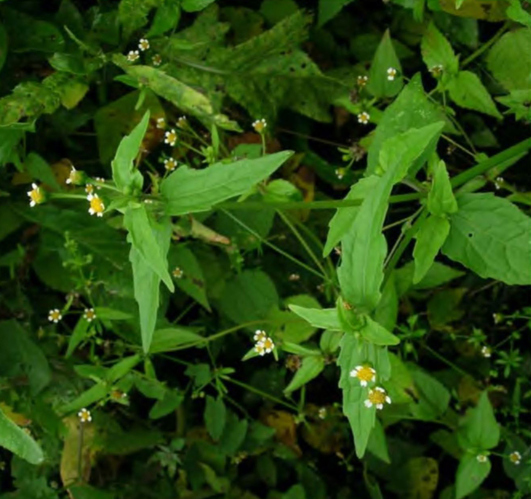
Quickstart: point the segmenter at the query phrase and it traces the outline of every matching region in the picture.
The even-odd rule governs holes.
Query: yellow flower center
[[[254,124],[254,128],[256,132],[261,133],[263,132],[266,126],[262,121],[260,121]]]
[[[521,458],[520,454],[518,453],[514,452],[512,453],[511,453],[509,457],[511,462],[514,463],[519,463]]]
[[[96,317],[96,315],[94,311],[92,310],[86,310],[85,313],[85,317],[87,321],[91,321],[95,319]]]
[[[103,213],[105,208],[103,201],[97,196],[93,196],[91,200],[90,201],[90,206],[92,210],[96,213]]]
[[[374,405],[384,404],[386,400],[386,393],[378,390],[371,390],[368,395],[368,400]]]
[[[177,166],[177,162],[172,158],[165,161],[165,168],[169,171],[170,171],[174,170]]]
[[[183,274],[183,270],[177,267],[173,270],[172,274],[174,277],[179,279],[182,278]]]
[[[372,381],[374,377],[374,373],[372,369],[371,368],[367,366],[363,366],[362,368],[357,371],[357,377],[360,381],[364,381],[368,382]],[[380,393],[382,392],[378,392],[376,393]]]
[[[37,188],[30,191],[30,196],[31,200],[38,204],[42,203],[44,199],[44,197],[40,189],[41,188]]]
[[[51,311],[49,315],[52,320],[55,321],[60,319],[61,315],[59,311]]]
[[[267,350],[268,349],[273,349],[274,345],[273,340],[272,342],[271,338],[266,338],[263,342],[263,348]]]
[[[177,141],[177,137],[176,133],[172,131],[167,134],[167,142],[171,144]]]

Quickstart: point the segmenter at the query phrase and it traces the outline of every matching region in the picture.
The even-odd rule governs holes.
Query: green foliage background
[[[442,498],[522,498],[531,496],[531,236],[529,163],[531,108],[531,16],[528,3],[517,0],[389,0],[381,3],[346,0],[53,0],[0,0],[0,451],[0,499],[232,498],[253,499]]]

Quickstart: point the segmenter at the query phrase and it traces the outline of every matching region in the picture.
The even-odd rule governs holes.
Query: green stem
[[[490,40],[483,44],[474,52],[461,63],[461,69],[463,69],[469,64],[491,47],[495,43],[496,43],[510,26],[510,22],[506,21],[500,29]]]
[[[434,356],[444,363],[446,364],[457,372],[464,376],[469,376],[469,373],[468,373],[450,361],[428,346],[424,344],[424,348]]]

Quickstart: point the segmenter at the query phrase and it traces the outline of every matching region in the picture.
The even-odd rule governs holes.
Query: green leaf
[[[202,93],[160,70],[149,66],[137,65],[132,65],[127,62],[124,56],[115,56],[114,61],[120,67],[139,84],[149,88],[158,95],[169,101],[188,115],[195,116],[206,125],[215,124],[221,128],[232,130],[239,130],[238,125],[222,114],[215,114],[214,108],[210,100]]]
[[[226,421],[226,408],[222,398],[215,399],[211,396],[207,396],[204,417],[207,430],[212,438],[217,441],[222,436]]]
[[[508,200],[484,193],[485,194],[464,194],[458,198],[459,210],[450,217],[451,230],[442,252],[451,259],[462,264],[484,278],[491,278],[510,284],[531,285],[531,246],[528,241],[531,230],[531,219]]]
[[[442,215],[455,213],[458,209],[458,205],[453,192],[450,180],[444,161],[439,161],[434,167],[432,183],[430,191],[428,194],[427,207],[429,211],[432,215]]]
[[[506,14],[510,19],[520,23],[531,29],[531,14],[524,9],[521,4],[520,0],[509,0],[510,6],[506,10]]]
[[[420,129],[414,129],[389,139],[381,149],[380,158],[384,174],[364,200],[352,225],[342,240],[342,260],[337,272],[344,299],[352,306],[361,312],[370,313],[377,305],[381,297],[380,288],[383,278],[383,265],[387,250],[386,240],[382,233],[383,224],[388,207],[388,200],[394,184],[403,178],[411,166],[430,149],[434,147],[442,129],[442,123],[438,122]]]
[[[78,397],[71,402],[61,407],[59,413],[66,414],[80,410],[82,408],[87,407],[101,400],[107,396],[109,387],[104,383],[97,383],[87,390],[79,395]]]
[[[490,403],[487,392],[485,390],[480,397],[477,406],[468,410],[466,414],[460,422],[458,430],[458,437],[459,443],[462,448],[476,451],[483,451],[497,446],[500,438],[500,427],[496,421],[493,409]]]
[[[123,28],[125,38],[128,39],[133,32],[146,25],[148,21],[148,15],[152,9],[160,5],[161,0],[121,0],[118,9],[118,19]]]
[[[507,96],[497,97],[496,100],[510,109],[503,114],[511,113],[514,114],[516,120],[523,120],[527,122],[531,122],[531,106],[529,105],[531,102],[531,89],[527,90],[512,90]],[[1,158],[0,163],[1,165]]]
[[[72,497],[76,499],[115,499],[115,494],[97,489],[94,488],[87,485],[80,486],[69,486],[68,490]]]
[[[457,75],[448,82],[448,89],[450,98],[459,106],[464,108],[478,111],[497,118],[502,119],[501,115],[497,109],[495,103],[477,75],[469,71],[460,71]]]
[[[375,132],[368,153],[367,175],[375,173],[380,160],[380,151],[385,141],[394,136],[414,128],[421,128],[431,123],[446,120],[444,113],[431,102],[427,98],[421,83],[420,74],[416,74],[391,105],[386,108]],[[425,157],[421,156],[415,165],[411,168],[411,172],[417,172],[429,155]]]
[[[437,28],[434,22],[431,22],[423,35],[421,43],[421,50],[423,59],[429,71],[439,65],[443,67],[443,75],[452,75],[457,74],[459,66],[459,61],[447,39],[444,36]]]
[[[32,464],[36,465],[41,464],[44,460],[44,455],[42,450],[35,440],[8,418],[7,418],[0,408],[0,446],[5,448]]]
[[[344,7],[354,0],[319,0],[318,15],[318,26],[322,26],[337,15]]]
[[[140,122],[129,135],[123,138],[119,146],[112,164],[112,169],[113,179],[117,187],[125,193],[129,194],[141,191],[143,184],[143,179],[142,175],[135,166],[134,162],[138,155],[149,121],[149,111],[147,111]]]
[[[338,208],[335,214],[330,221],[328,225],[329,229],[326,242],[323,251],[323,257],[326,257],[339,243],[342,238],[351,226],[359,211],[360,206],[354,206],[352,207]],[[379,176],[373,175],[369,177],[361,179],[352,186],[349,192],[343,200],[359,200],[361,205],[367,194],[371,192],[379,180]]]
[[[126,210],[123,223],[129,232],[128,239],[136,250],[153,271],[166,285],[172,293],[174,290],[174,285],[168,270],[168,264],[166,258],[167,251],[159,242],[152,229],[152,224],[148,216],[145,205],[141,205],[135,208],[130,207]]]
[[[144,352],[149,352],[151,342],[157,319],[157,312],[159,305],[159,298],[161,278],[152,268],[136,247],[132,244],[129,258],[131,262],[133,271],[134,293],[135,298],[139,306],[141,335]],[[161,223],[157,223],[151,220],[151,232],[155,239],[155,247],[160,256],[151,255],[151,258],[164,260],[169,248],[171,233],[171,224],[169,220],[165,219]],[[145,250],[147,247],[145,241],[141,242]]]
[[[224,430],[220,442],[220,446],[225,453],[230,456],[234,456],[245,440],[248,428],[248,421],[244,419],[240,421],[232,412],[228,411]]]
[[[218,307],[229,319],[238,324],[254,321],[266,318],[271,310],[278,308],[279,298],[275,285],[269,276],[263,272],[258,270],[245,270],[227,282],[218,303]]]
[[[292,155],[292,151],[284,151],[252,160],[246,159],[232,163],[216,163],[203,170],[195,170],[182,166],[161,183],[161,192],[167,201],[166,208],[166,213],[173,216],[210,210],[216,204],[249,191],[255,185],[266,178],[276,170]]]
[[[487,57],[487,67],[497,81],[498,80],[506,90],[529,90],[531,83],[531,58],[522,55],[531,53],[531,30],[523,28],[517,30],[511,31],[503,35],[490,50]]]
[[[354,378],[350,377],[350,373],[356,366],[368,363],[372,365],[377,372],[380,380],[384,381],[390,377],[390,367],[387,349],[375,346],[364,341],[360,341],[350,334],[345,334],[341,342],[341,350],[337,362],[341,369],[341,373],[339,385],[343,393],[343,411],[349,421],[353,434],[356,451],[356,455],[361,459],[365,453],[372,430],[375,424],[376,407],[368,408],[363,404],[368,394],[368,388],[360,386],[359,381]]]
[[[153,21],[149,30],[146,34],[146,38],[153,37],[157,37],[177,27],[181,17],[181,11],[180,4],[173,0],[163,0],[156,12]]]
[[[97,319],[103,320],[116,321],[120,321],[129,320],[134,317],[130,314],[122,311],[109,308],[105,307],[99,307],[99,306],[95,308],[95,312]]]
[[[382,296],[374,312],[373,316],[376,321],[377,322],[389,331],[393,331],[397,323],[399,304],[396,284],[395,283],[395,273],[393,270],[382,291]]]
[[[292,380],[284,390],[284,393],[290,394],[318,376],[324,369],[325,365],[324,358],[321,356],[312,355],[314,356],[308,356],[303,358],[302,365],[296,372]]]
[[[428,421],[435,421],[447,411],[450,400],[450,394],[446,387],[434,377],[419,369],[411,369],[410,371],[414,382],[418,398],[418,402],[411,402],[410,409],[412,415],[417,418]]]
[[[59,190],[59,185],[50,166],[42,157],[32,151],[25,159],[24,166],[33,179],[36,179],[46,184],[55,189]]]
[[[377,49],[372,62],[369,74],[369,81],[366,89],[376,97],[392,97],[398,94],[403,86],[402,71],[401,65],[396,53],[388,30],[386,30]],[[389,80],[387,71],[390,68],[396,69],[397,73],[393,80]]]
[[[70,337],[65,357],[69,358],[75,350],[79,344],[83,342],[87,336],[89,329],[91,324],[86,320],[82,316],[78,321]]]
[[[289,309],[312,325],[317,328],[335,331],[341,331],[342,329],[337,313],[337,308],[323,309],[317,309],[307,308],[295,305],[289,305]]]
[[[187,344],[200,342],[206,339],[197,333],[193,328],[179,327],[174,327],[172,328],[157,330],[154,332],[149,352],[153,354],[158,353],[162,353],[180,349],[182,347]]]
[[[7,54],[8,48],[7,38],[7,34],[3,24],[0,23],[0,71],[1,71],[5,62]],[[0,159],[0,163],[1,165],[1,161]]]
[[[369,439],[367,449],[370,453],[377,457],[384,462],[390,464],[391,462],[388,449],[384,430],[382,425],[378,419],[376,419],[374,428]]]
[[[28,380],[31,393],[34,396],[43,390],[51,381],[51,371],[46,357],[37,344],[33,342],[26,330],[16,320],[0,321],[0,377],[6,378],[13,378],[22,377]]]
[[[445,216],[430,216],[423,220],[415,236],[416,241],[413,253],[415,264],[415,271],[413,279],[413,283],[415,284],[421,281],[433,264],[436,256],[446,240],[450,230],[450,224],[448,220]]]
[[[396,345],[400,342],[399,338],[392,334],[384,327],[369,317],[365,317],[365,324],[360,330],[360,334],[366,341],[375,345],[385,346],[390,345]]]
[[[260,14],[271,24],[275,24],[287,17],[295,13],[300,8],[294,0],[265,0],[261,3],[260,10]]]
[[[129,357],[124,358],[115,364],[107,371],[106,375],[106,379],[110,384],[114,383],[125,376],[127,374],[141,361],[141,356],[137,354]]]
[[[182,0],[182,8],[187,12],[195,12],[200,11],[204,9],[217,0]]]
[[[194,299],[208,310],[210,310],[210,306],[208,300],[206,290],[206,284],[202,269],[199,262],[190,248],[182,244],[171,246],[168,256],[168,261],[171,269],[179,268],[183,273],[181,278],[175,278],[176,285],[183,291]]]
[[[467,496],[479,487],[490,473],[491,467],[491,463],[489,459],[485,462],[479,462],[476,455],[467,454],[461,458],[456,476],[456,499],[461,499]]]
[[[184,395],[176,390],[170,389],[166,390],[163,398],[156,401],[149,413],[149,418],[154,420],[159,419],[171,413],[180,406],[184,399]]]

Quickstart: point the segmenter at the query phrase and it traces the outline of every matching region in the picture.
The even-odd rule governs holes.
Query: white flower
[[[40,187],[36,184],[32,182],[32,190],[27,192],[27,194],[30,198],[30,207],[33,207],[44,202],[45,198],[44,199],[44,194]]]
[[[387,69],[387,78],[389,81],[393,81],[395,78],[397,74],[397,70],[395,68],[391,67]]]
[[[262,134],[267,126],[267,123],[265,119],[261,119],[254,121],[252,124],[253,127],[256,132]]]
[[[517,451],[513,451],[509,456],[509,460],[515,465],[519,465],[521,462],[521,454]]]
[[[82,174],[76,170],[76,169],[72,164],[71,170],[69,176],[66,180],[66,184],[72,184],[76,185],[82,181]]]
[[[50,322],[57,323],[62,319],[62,315],[59,309],[53,309],[49,311],[48,319]]]
[[[261,356],[263,356],[268,353],[272,352],[275,346],[273,340],[269,337],[265,337],[265,339],[263,339],[257,342],[254,348],[257,353]]]
[[[443,67],[441,64],[438,64],[434,66],[429,70],[431,73],[435,78],[439,77],[442,73],[444,68]]]
[[[188,121],[186,116],[182,116],[178,118],[177,123],[177,127],[184,129],[187,125]]]
[[[370,117],[369,113],[368,113],[365,111],[364,111],[357,115],[358,122],[365,125],[369,123]]]
[[[155,54],[152,58],[152,64],[155,66],[160,66],[162,63],[162,59],[160,55],[161,54]]]
[[[163,117],[156,119],[156,128],[161,129],[165,129],[166,125],[166,121],[164,117]]]
[[[376,379],[376,371],[372,367],[364,365],[358,365],[350,372],[350,376],[356,378],[360,381],[360,385],[365,387],[370,382],[374,382]]]
[[[85,408],[83,408],[79,411],[78,416],[82,424],[87,423],[92,421],[92,419],[90,411]]]
[[[85,187],[85,192],[88,194],[93,194],[94,192],[94,185],[92,184],[86,184]]]
[[[491,348],[487,347],[488,346],[483,346],[481,350],[481,352],[482,356],[486,358],[490,358],[492,354],[492,352]]]
[[[84,310],[84,317],[88,322],[92,322],[93,320],[97,318],[96,314],[93,308],[89,308]]]
[[[173,277],[177,278],[175,279],[180,279],[183,277],[184,273],[182,269],[178,267],[176,267],[172,272]]]
[[[391,404],[391,400],[384,389],[380,387],[376,387],[370,390],[368,394],[368,398],[365,400],[364,404],[367,408],[371,408],[374,405],[379,410],[383,409],[384,403]]]
[[[150,44],[148,39],[143,38],[139,40],[139,44],[138,46],[141,51],[145,51],[149,49],[150,48]]]
[[[346,171],[345,168],[341,168],[343,167],[335,169],[335,173],[336,177],[340,180],[343,179]]]
[[[368,83],[368,79],[369,79],[367,75],[361,75],[357,77],[357,82],[358,86],[363,87]]]
[[[499,190],[502,186],[504,182],[504,179],[501,177],[497,177],[494,183],[496,190]]]
[[[296,273],[292,273],[294,274],[290,274],[289,279],[289,281],[294,282],[299,281],[300,279],[300,275]]]
[[[488,458],[486,454],[478,454],[476,457],[477,461],[481,463],[486,463],[488,460]]]
[[[318,411],[318,417],[323,420],[326,419],[327,414],[327,410],[326,407],[320,407]]]
[[[177,135],[175,130],[174,129],[170,129],[172,130],[166,132],[165,135],[165,143],[168,144],[173,147],[175,144],[177,140]]]
[[[255,342],[260,342],[264,341],[267,337],[267,335],[265,331],[261,330],[256,330],[253,338]]]
[[[90,194],[86,197],[90,204],[88,211],[90,215],[95,215],[102,218],[105,206],[101,198],[96,194]]]
[[[127,55],[127,60],[130,62],[134,62],[138,60],[139,58],[139,51],[137,50],[131,50]]]
[[[177,166],[177,161],[173,158],[168,158],[164,160],[164,165],[165,169],[169,171],[173,171],[178,165]]]

